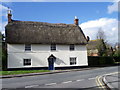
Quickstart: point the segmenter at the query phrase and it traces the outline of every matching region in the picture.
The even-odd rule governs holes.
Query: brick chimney
[[[11,11],[8,7],[8,22],[9,24],[12,20],[11,18],[12,16]]]
[[[76,25],[80,24],[79,23],[79,18],[78,20],[77,16],[75,16],[74,23]]]

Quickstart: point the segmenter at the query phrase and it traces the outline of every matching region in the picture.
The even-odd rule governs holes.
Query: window
[[[25,51],[31,51],[31,44],[25,44]]]
[[[31,65],[31,59],[23,59],[23,62],[24,66]]]
[[[76,57],[70,57],[70,65],[75,65],[76,63]]]
[[[51,44],[51,50],[56,50],[56,45],[55,44]]]
[[[71,51],[74,50],[74,45],[72,44],[71,43],[70,48]]]

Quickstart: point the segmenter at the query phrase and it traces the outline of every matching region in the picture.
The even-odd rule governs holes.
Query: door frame
[[[56,57],[52,54],[48,57],[48,70],[55,70],[54,63],[56,61]]]

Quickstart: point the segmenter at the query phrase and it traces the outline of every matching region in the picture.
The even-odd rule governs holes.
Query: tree
[[[106,41],[106,37],[105,32],[101,29],[103,28],[99,28],[98,32],[97,33],[97,39],[100,39],[104,41],[105,42]]]
[[[101,40],[101,44],[97,46],[98,50],[100,56],[106,56],[106,42],[107,44],[106,40],[106,36],[103,30],[101,29],[103,28],[99,28],[99,29],[96,36],[97,39]]]
[[[0,70],[7,70],[7,53],[5,43],[5,38],[4,33],[3,35],[0,31]]]
[[[114,56],[116,56],[120,57],[120,43],[116,43],[114,47],[115,49]]]
[[[0,70],[2,70],[2,35],[0,31]]]
[[[100,56],[106,56],[106,45],[103,40],[104,39],[100,39],[100,41],[99,45],[97,45],[98,52]]]

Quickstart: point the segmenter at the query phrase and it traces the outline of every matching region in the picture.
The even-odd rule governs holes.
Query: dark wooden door
[[[50,58],[48,61],[49,63],[48,69],[50,70],[54,70],[54,58]]]

